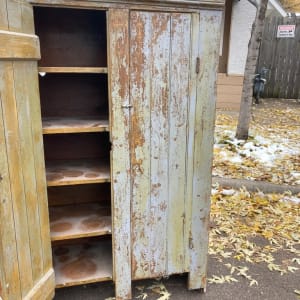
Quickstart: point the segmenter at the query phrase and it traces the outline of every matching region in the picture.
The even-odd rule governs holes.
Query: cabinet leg
[[[207,281],[206,274],[200,274],[196,272],[190,272],[188,276],[188,288],[189,290],[202,289],[204,293],[205,291],[206,293],[206,287]]]
[[[115,282],[115,296],[116,300],[131,300],[132,298],[132,294],[131,283],[128,284],[128,281],[125,287],[125,285],[121,283]]]

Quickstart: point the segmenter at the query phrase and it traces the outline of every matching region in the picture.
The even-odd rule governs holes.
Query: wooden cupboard
[[[0,295],[2,299],[53,299],[54,288],[110,280],[115,281],[116,299],[131,299],[131,280],[189,273],[188,288],[193,289],[205,288],[208,239],[208,230],[216,78],[223,0],[190,1],[97,1],[39,0],[31,1],[1,0],[0,5],[0,171],[1,202],[0,211]]]

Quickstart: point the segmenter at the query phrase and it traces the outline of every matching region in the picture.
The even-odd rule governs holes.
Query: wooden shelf
[[[88,119],[86,118],[43,118],[43,134],[50,134],[71,133],[75,133],[98,132],[105,132],[109,131],[109,124],[108,120],[100,120],[92,117]]]
[[[54,161],[46,162],[46,170],[47,186],[59,186],[72,185],[93,183],[97,183],[110,182],[110,173],[109,162],[101,162],[101,159],[97,160],[82,160]]]
[[[69,286],[112,280],[112,250],[111,241],[101,241],[97,242],[91,242],[78,245],[62,246],[55,246],[53,249],[53,257],[55,273],[56,286],[57,288]]]
[[[108,73],[108,69],[105,67],[39,67],[38,69],[39,73],[91,73],[104,74]]]
[[[70,205],[51,207],[49,208],[50,218],[50,222],[51,240],[54,241],[71,239],[104,235],[111,234],[111,215],[110,208],[101,207],[98,203],[87,203],[85,204]]]

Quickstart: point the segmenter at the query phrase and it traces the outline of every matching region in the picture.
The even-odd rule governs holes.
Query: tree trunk
[[[248,139],[249,127],[250,122],[252,101],[253,88],[253,81],[255,73],[257,63],[264,25],[266,13],[268,2],[268,0],[261,0],[257,10],[255,19],[252,28],[251,36],[248,47],[248,52],[245,69],[243,87],[241,103],[236,135],[237,139]]]

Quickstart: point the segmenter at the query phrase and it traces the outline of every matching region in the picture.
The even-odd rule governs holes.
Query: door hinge
[[[196,59],[196,73],[199,74],[200,70],[200,59],[198,56]]]

